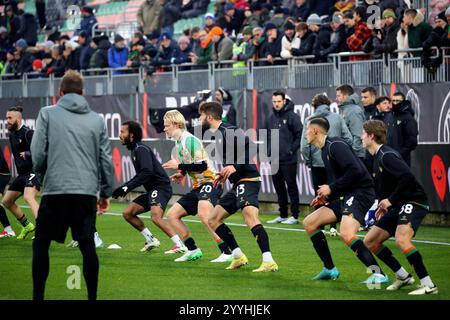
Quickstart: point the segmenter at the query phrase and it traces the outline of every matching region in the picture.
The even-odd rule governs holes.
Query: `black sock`
[[[319,229],[316,230],[309,234],[309,236],[318,255],[324,264],[324,267],[328,269],[332,269],[335,267],[333,262],[332,259],[330,251],[325,236],[321,230]]]
[[[99,262],[98,257],[96,251],[95,244],[93,236],[88,240],[79,240],[79,247],[83,257],[83,273],[86,283],[88,296],[88,300],[96,300],[97,296],[98,279],[99,269]]]
[[[32,246],[33,250],[32,265],[33,289],[33,300],[37,300],[40,301],[44,299],[45,285],[49,272],[49,255],[48,253],[51,241],[49,240],[35,239]]]
[[[350,243],[347,244],[356,254],[360,261],[368,268],[373,272],[371,273],[379,273],[384,275],[384,274],[374,257],[368,248],[366,247],[361,239],[355,236]]]
[[[391,250],[390,249],[383,245],[375,252],[374,252],[377,257],[382,261],[394,272],[396,272],[401,269],[401,265],[398,261],[393,255]]]
[[[183,240],[183,241],[186,247],[191,251],[197,249],[197,247],[194,239],[189,235]]]
[[[24,228],[25,227],[30,223],[24,214],[22,217],[17,219],[21,224]]]
[[[268,235],[263,225],[259,224],[255,226],[251,229],[251,230],[255,238],[262,253],[269,252],[270,252],[269,239]]]
[[[227,244],[221,239],[220,242],[217,243],[218,246],[220,251],[225,254],[230,255],[231,253],[231,252]]]
[[[423,279],[429,275],[423,262],[423,258],[419,252],[415,247],[412,247],[404,251],[404,255],[405,254],[407,259],[414,269],[419,279]]]
[[[2,205],[0,205],[0,222],[3,226],[5,228],[11,225],[6,214],[6,212]]]
[[[216,234],[225,242],[231,251],[239,247],[232,232],[229,228],[225,223],[223,223],[215,230]]]

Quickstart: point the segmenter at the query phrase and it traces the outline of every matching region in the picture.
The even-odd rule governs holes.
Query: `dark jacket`
[[[307,19],[310,14],[310,10],[311,12],[309,5],[307,1],[301,6],[299,7],[295,4],[295,0],[294,2],[294,4],[291,8],[290,13],[291,11],[291,16],[295,18],[295,19],[299,19],[299,18],[304,22],[306,22]]]
[[[346,43],[347,33],[344,25],[340,25],[338,29],[330,34],[330,44],[328,48],[325,48],[319,52],[319,56],[321,57],[325,57],[330,54],[334,53],[343,52],[349,51],[348,47]]]
[[[299,48],[293,48],[291,52],[293,56],[300,56],[311,55],[313,52],[314,45],[316,41],[317,35],[318,34],[311,31],[309,29],[301,39],[301,43]]]
[[[206,13],[209,4],[209,0],[191,0],[188,4],[183,7],[181,7],[181,17],[185,19],[189,18],[193,18],[203,14]]]
[[[397,38],[397,34],[400,28],[400,24],[397,20],[393,25],[389,27],[385,27],[383,30],[383,36],[382,40],[381,40],[374,36],[373,42],[374,50],[375,54],[389,53],[393,54],[398,48]]]
[[[321,1],[315,0],[317,1],[306,1],[310,3],[309,4],[311,11],[310,13],[315,13],[319,15],[319,16],[328,15],[329,11],[329,8],[333,7],[335,2],[335,0],[319,0]]]
[[[418,141],[418,126],[417,122],[414,117],[414,112],[411,107],[411,103],[407,100],[397,106],[393,105],[393,109],[395,134],[395,140],[391,146],[394,150],[398,151],[408,165],[410,166],[411,158],[411,152],[417,147]]]
[[[313,49],[313,53],[316,57],[314,61],[317,62],[327,62],[326,55],[321,55],[321,51],[322,52],[330,47],[331,43],[331,36],[333,32],[330,25],[329,24],[325,24],[320,27],[320,28],[317,34]]]
[[[17,33],[19,38],[21,38],[25,39],[28,45],[31,46],[37,45],[36,44],[38,37],[38,30],[39,28],[38,23],[34,15],[30,13],[24,13],[20,18],[21,23],[20,24],[20,28]]]
[[[395,120],[394,116],[392,112],[380,112],[377,110],[373,118],[374,120],[378,120],[383,121],[385,125],[387,130],[386,145],[390,146],[392,147],[397,139],[396,134],[397,134],[395,128]]]
[[[155,57],[154,65],[157,66],[169,65],[173,63],[175,63],[175,59],[180,56],[180,50],[177,44],[174,40],[172,40],[170,46],[166,48],[162,47],[160,49],[158,53],[157,57]]]
[[[80,57],[79,63],[80,69],[84,70],[85,69],[89,69],[89,61],[94,51],[94,49],[92,49],[88,43],[85,44],[79,47],[80,52],[79,59]]]
[[[10,43],[14,43],[20,38],[18,34],[18,30],[19,31],[21,26],[21,22],[20,17],[19,17],[15,15],[11,18],[7,17],[5,18],[6,22],[6,27],[8,31],[10,42]]]
[[[80,25],[79,29],[76,30],[75,35],[78,35],[82,32],[80,31],[85,31],[89,36],[89,38],[92,34],[92,29],[97,22],[97,20],[95,16],[93,15],[91,15],[87,17],[83,17],[80,23]]]
[[[17,68],[17,72],[20,74],[31,72],[33,71],[32,64],[35,59],[35,58],[31,52],[25,51],[22,56],[18,63]]]
[[[291,100],[286,100],[286,105],[279,112],[273,109],[273,113],[269,116],[266,123],[266,127],[269,131],[268,136],[268,144],[267,146],[268,154],[273,157],[271,147],[271,140],[270,129],[279,129],[279,141],[277,141],[279,148],[279,163],[283,165],[294,164],[298,163],[298,157],[297,152],[300,147],[303,126],[299,115],[294,112],[294,104]]]
[[[229,35],[231,35],[234,30],[235,35],[237,35],[241,29],[243,25],[245,18],[244,12],[241,10],[235,10],[235,12],[231,20],[229,21],[223,16],[218,19],[216,23],[219,26]]]
[[[99,42],[99,44],[97,48],[92,55],[90,61],[90,68],[108,68],[109,64],[108,63],[108,51],[111,46],[111,44],[108,39],[104,39]]]
[[[76,48],[76,49],[72,51],[70,55],[65,60],[66,66],[66,70],[70,70],[68,69],[75,70],[80,70],[80,48]]]
[[[372,105],[366,106],[364,107],[364,111],[365,119],[367,120],[371,120],[375,119],[375,117],[377,113],[376,105],[374,104],[370,104]]]
[[[181,7],[179,1],[168,1],[164,6],[160,12],[159,19],[159,24],[162,28],[173,25],[176,22],[180,19],[181,15]]]
[[[265,54],[264,56],[267,57],[268,55],[272,55],[273,58],[280,57],[281,51],[281,43],[283,35],[280,31],[277,31],[277,38],[272,42],[267,42]]]

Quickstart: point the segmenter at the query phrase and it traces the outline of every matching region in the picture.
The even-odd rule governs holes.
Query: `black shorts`
[[[221,198],[219,200],[217,204],[221,206],[230,214],[234,214],[238,209],[242,209],[247,206],[253,206],[259,208],[258,196],[261,186],[261,182],[257,181],[243,181],[235,184],[231,190]]]
[[[0,175],[0,194],[4,194],[5,187],[7,186],[10,180],[11,176],[9,175]]]
[[[35,235],[36,239],[46,239],[53,240],[60,243],[64,243],[68,229],[71,229],[73,239],[77,241],[92,239],[94,238],[97,206],[97,200],[96,196],[72,194],[63,194],[61,195],[46,195],[42,197],[39,208],[38,215],[36,222],[36,228]]]
[[[153,190],[142,195],[134,199],[133,202],[143,207],[145,212],[150,211],[152,206],[160,206],[164,211],[169,201],[172,196],[172,190],[170,186],[166,187],[158,187]]]
[[[394,237],[396,232],[397,226],[400,225],[410,224],[414,231],[415,235],[423,219],[426,215],[428,213],[427,204],[421,205],[412,202],[404,204],[403,206],[397,206],[392,208],[374,224],[376,226],[388,232],[390,236]]]
[[[198,212],[198,202],[202,200],[206,200],[212,203],[214,207],[222,194],[223,190],[222,188],[214,188],[212,183],[205,183],[199,187],[190,191],[190,192],[186,194],[179,199],[178,202],[186,211],[188,215],[196,215]]]
[[[17,177],[11,182],[8,190],[17,192],[24,193],[24,189],[27,187],[34,187],[38,190],[40,190],[40,188],[41,184],[39,179],[33,172],[29,174],[20,175]]]
[[[328,208],[332,209],[337,218],[337,222],[341,221],[343,215],[352,215],[361,225],[365,225],[365,218],[366,214],[373,204],[376,199],[374,189],[361,189],[355,192],[348,193],[343,199],[336,200],[327,205]]]

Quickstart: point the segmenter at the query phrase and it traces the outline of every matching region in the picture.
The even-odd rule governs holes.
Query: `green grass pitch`
[[[341,272],[341,277],[335,281],[311,281],[312,277],[321,270],[322,265],[301,225],[288,226],[282,225],[266,225],[266,221],[273,218],[274,214],[262,214],[261,219],[267,228],[272,253],[279,266],[279,273],[253,274],[251,270],[257,268],[261,262],[261,254],[249,229],[243,226],[242,216],[239,212],[227,220],[238,242],[250,261],[249,265],[237,270],[225,270],[226,265],[208,262],[218,256],[219,252],[214,242],[196,217],[186,217],[192,235],[204,254],[203,258],[194,262],[176,263],[172,261],[180,255],[166,255],[162,252],[172,247],[172,242],[154,225],[150,222],[148,213],[143,215],[145,223],[161,242],[161,247],[150,252],[142,253],[138,251],[143,247],[144,240],[140,233],[127,224],[120,214],[125,207],[125,203],[113,203],[107,215],[98,217],[97,227],[101,237],[107,246],[113,243],[121,245],[122,249],[114,250],[103,248],[98,250],[100,267],[98,299],[133,299],[194,300],[198,299],[239,300],[261,300],[346,299],[389,300],[396,299],[411,300],[415,299],[448,300],[450,296],[449,264],[450,260],[450,228],[421,226],[415,240],[437,242],[441,244],[419,242],[415,244],[422,254],[429,272],[440,291],[438,295],[414,297],[406,295],[413,287],[408,287],[396,292],[387,292],[385,288],[370,290],[362,283],[368,276],[363,266],[340,239],[327,237],[335,264]],[[17,299],[31,299],[32,289],[31,260],[32,254],[30,236],[22,242],[13,238],[0,240],[0,300]],[[46,299],[61,299],[65,300],[86,299],[86,286],[82,278],[80,289],[67,289],[68,276],[67,269],[70,265],[82,266],[81,254],[78,249],[53,242],[50,251],[50,272],[46,288]],[[396,247],[393,241],[386,242],[404,267],[412,273],[412,268]],[[16,232],[20,231],[18,223],[7,213]],[[392,280],[395,275],[381,264]],[[28,217],[32,216],[29,209],[24,209]],[[65,242],[70,241],[70,232]]]

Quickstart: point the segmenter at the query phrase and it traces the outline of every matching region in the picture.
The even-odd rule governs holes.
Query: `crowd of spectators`
[[[68,69],[118,68],[115,74],[142,67],[152,70],[163,69],[172,64],[205,64],[210,61],[234,61],[234,66],[241,67],[250,59],[266,64],[283,64],[290,58],[307,56],[306,61],[312,63],[328,61],[330,54],[342,52],[362,52],[366,54],[350,56],[349,60],[362,60],[379,58],[384,54],[399,57],[422,55],[422,62],[427,67],[434,67],[443,61],[435,58],[434,47],[450,47],[450,10],[449,1],[430,1],[430,17],[425,16],[426,9],[412,9],[410,0],[368,0],[355,2],[351,0],[292,0],[274,1],[218,0],[214,6],[214,13],[206,13],[209,4],[208,0],[145,0],[137,12],[138,30],[128,40],[116,33],[113,39],[105,35],[93,36],[92,30],[97,21],[93,7],[84,6],[81,11],[83,16],[80,24],[71,37],[51,28],[44,28],[47,40],[37,44],[38,31],[42,29],[39,22],[31,13],[25,13],[12,4],[6,5],[0,28],[0,73],[5,74],[16,74],[31,73],[30,77],[43,77],[53,74],[59,78]],[[198,16],[204,17],[204,24],[184,31],[183,36],[174,35],[174,25],[178,20]],[[380,16],[370,16],[368,8],[372,4],[380,7]],[[397,51],[424,47],[424,52],[395,52]]]

